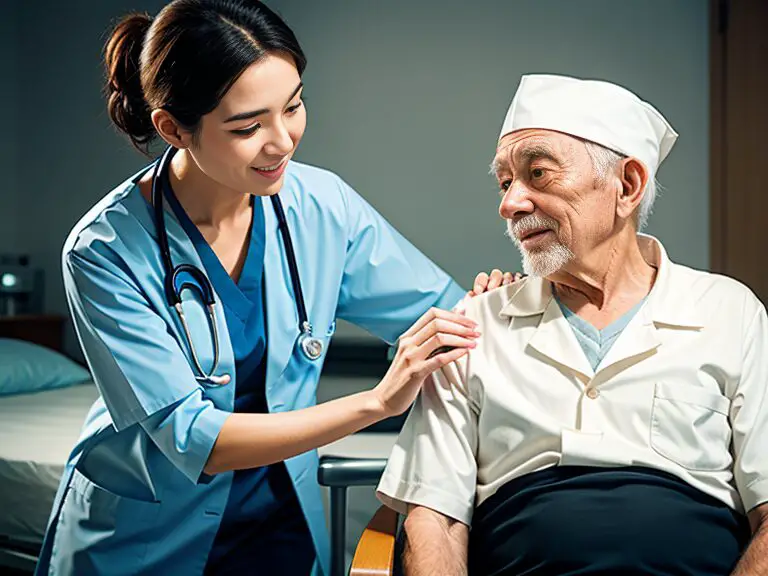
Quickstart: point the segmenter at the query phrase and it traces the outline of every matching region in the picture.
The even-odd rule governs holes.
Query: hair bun
[[[106,89],[108,112],[114,124],[131,139],[135,146],[145,150],[156,135],[151,119],[151,112],[145,100],[141,82],[141,69],[140,62],[143,43],[153,20],[147,13],[134,13],[126,16],[119,21],[113,30],[105,46]]]

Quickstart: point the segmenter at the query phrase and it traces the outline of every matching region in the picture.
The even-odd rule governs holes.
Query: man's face
[[[546,277],[564,268],[598,245],[610,235],[616,217],[616,179],[597,179],[592,160],[583,141],[561,133],[545,130],[531,129],[507,134],[499,143],[494,161],[494,166],[502,196],[499,213],[507,222],[509,236],[521,251],[525,273]]]

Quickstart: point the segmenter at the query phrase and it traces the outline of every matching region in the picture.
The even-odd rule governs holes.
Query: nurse
[[[154,18],[130,15],[117,25],[106,46],[108,110],[114,124],[144,151],[158,136],[170,147],[161,166],[154,162],[116,187],[77,224],[65,244],[62,263],[67,297],[80,342],[100,392],[66,465],[36,573],[69,575],[110,574],[328,574],[329,549],[317,473],[317,448],[408,408],[427,374],[465,354],[478,336],[473,322],[448,310],[465,296],[461,288],[410,244],[336,174],[291,161],[306,126],[301,76],[306,60],[291,30],[263,4],[252,0],[174,0]],[[384,379],[374,389],[320,405],[314,400],[325,348],[339,316],[392,343],[400,336],[398,353]],[[502,283],[500,274],[479,276],[476,291]],[[213,309],[201,302],[200,278],[210,282]],[[170,270],[179,265],[194,266],[179,275],[177,283],[166,284]],[[302,346],[302,330],[312,325],[310,347]],[[171,305],[180,289],[181,305]]]

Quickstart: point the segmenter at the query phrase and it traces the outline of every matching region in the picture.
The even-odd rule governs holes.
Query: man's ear
[[[165,142],[178,149],[184,149],[189,148],[192,142],[192,133],[182,127],[180,123],[167,111],[162,109],[157,109],[152,111],[152,121],[159,135]]]
[[[649,179],[649,174],[648,170],[642,162],[632,156],[622,161],[619,175],[621,187],[618,192],[617,205],[617,215],[622,218],[628,219],[633,215],[640,203],[644,194],[646,185]]]

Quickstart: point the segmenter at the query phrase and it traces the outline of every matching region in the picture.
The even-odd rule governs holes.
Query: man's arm
[[[768,502],[758,506],[749,512],[749,519],[753,534],[751,542],[731,576],[768,576]]]
[[[752,296],[745,303],[745,317],[751,317],[744,334],[742,373],[732,398],[730,418],[732,431],[732,442],[734,457],[734,481],[748,514],[753,534],[752,540],[732,576],[768,576],[768,460],[765,455],[766,438],[768,438],[768,363],[765,352],[768,341],[768,315],[763,305]],[[746,314],[753,309],[753,314]]]
[[[465,357],[435,373],[425,382],[394,447],[376,493],[383,503],[403,514],[407,514],[404,531],[406,540],[405,561],[406,574],[443,576],[466,575],[468,533],[473,514],[477,488],[478,404],[470,395],[466,382],[467,361]]]
[[[469,529],[467,525],[426,507],[411,505],[403,527],[405,536],[405,546],[402,560],[405,576],[426,576],[430,575],[451,576],[467,576],[468,541]]]

